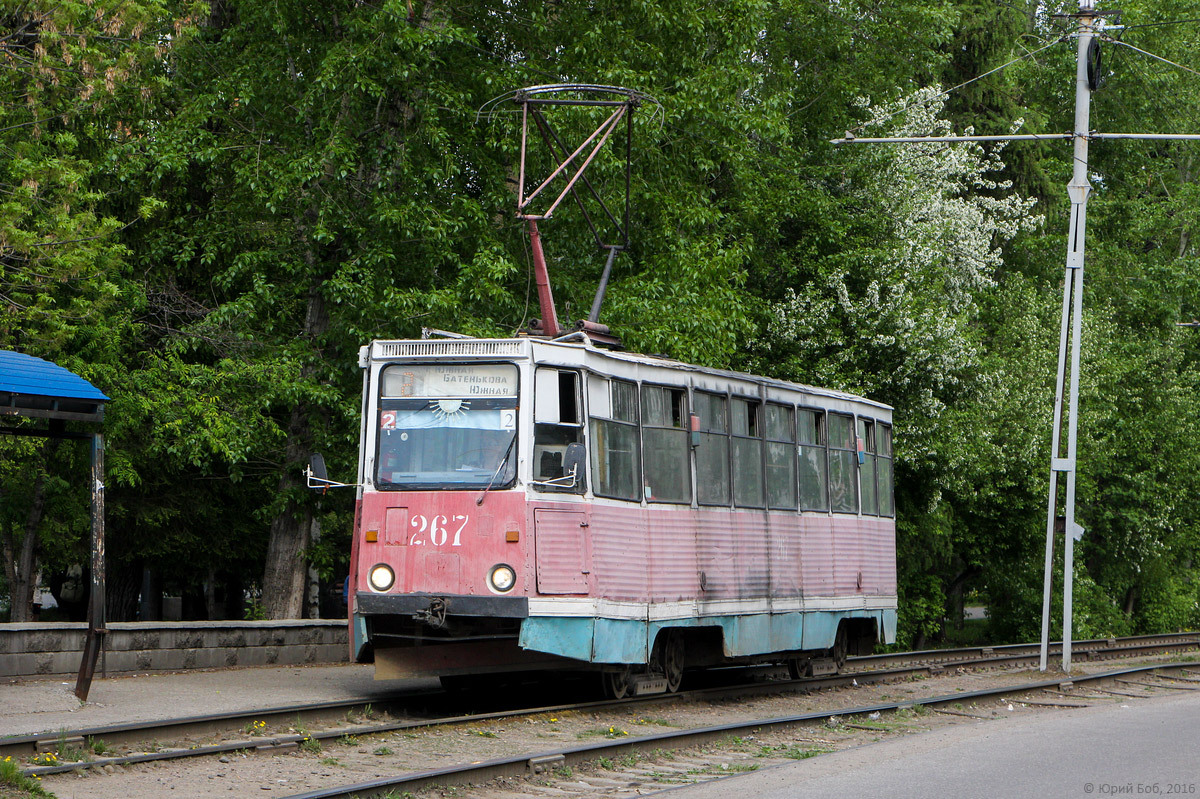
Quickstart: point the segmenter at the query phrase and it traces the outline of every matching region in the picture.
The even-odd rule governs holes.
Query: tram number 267
[[[422,514],[414,514],[410,520],[410,526],[415,529],[408,540],[409,545],[422,545],[427,542],[434,546],[443,546],[448,543],[456,547],[461,545],[461,534],[469,520],[469,515],[457,514],[452,516],[438,515],[428,517]]]

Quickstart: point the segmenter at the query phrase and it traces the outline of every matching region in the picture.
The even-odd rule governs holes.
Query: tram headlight
[[[368,579],[371,586],[374,590],[381,592],[386,591],[391,588],[394,583],[395,577],[394,572],[391,567],[385,564],[377,564],[371,568]]]
[[[516,577],[514,569],[510,566],[506,564],[498,564],[491,569],[488,575],[488,581],[491,588],[495,591],[501,593],[506,593],[512,590],[515,585]]]

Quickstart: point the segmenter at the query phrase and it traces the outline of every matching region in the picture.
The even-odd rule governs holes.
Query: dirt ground
[[[44,778],[42,785],[60,799],[156,799],[163,796],[210,797],[283,796],[438,767],[519,754],[551,753],[607,738],[636,737],[670,730],[817,712],[835,713],[842,709],[922,697],[943,696],[1044,679],[1048,676],[1035,671],[953,671],[934,676],[891,683],[824,690],[809,694],[787,693],[741,700],[654,702],[616,711],[549,714],[363,737],[348,736],[279,755],[246,754],[84,770]],[[886,715],[881,719],[839,720],[734,740],[723,751],[688,752],[686,756],[717,763],[749,748],[762,753],[774,750],[789,752],[793,758],[869,743],[885,735],[912,734],[950,724],[969,723],[1021,713],[1054,712],[1053,705],[987,700],[979,704],[967,701],[945,705],[946,712],[920,711]],[[458,796],[504,796],[545,793],[532,782],[524,787],[501,784],[453,791]],[[1117,668],[1112,662],[1079,665],[1078,672],[1097,672]]]

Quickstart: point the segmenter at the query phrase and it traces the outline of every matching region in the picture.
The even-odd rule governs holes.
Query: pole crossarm
[[[832,144],[875,144],[898,143],[944,143],[967,142],[1031,141],[1050,140],[1070,140],[1076,136],[1072,133],[1024,134],[990,135],[981,135],[901,137],[858,137],[848,133],[845,137],[828,140]]]
[[[1081,138],[1091,140],[1125,140],[1129,139],[1152,140],[1163,140],[1200,141],[1200,134],[1132,133],[1117,133],[1091,132],[1078,134],[1068,133],[991,135],[982,135],[903,137],[859,137],[851,135],[828,140],[832,144],[838,145],[843,144],[933,143],[1033,141],[1060,141]]]

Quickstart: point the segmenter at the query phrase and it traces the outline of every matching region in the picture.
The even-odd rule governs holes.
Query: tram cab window
[[[690,504],[692,498],[687,425],[688,419],[686,389],[645,385],[641,388],[643,463],[646,501]]]
[[[699,444],[696,451],[697,502],[704,505],[728,505],[730,501],[730,480],[727,400],[725,396],[698,391],[693,394],[694,405],[699,419]]]
[[[562,480],[564,485],[537,485],[540,490],[582,492],[584,488],[584,475],[579,473],[573,484],[563,479],[570,476],[564,472],[564,462],[568,445],[583,442],[579,374],[575,371],[541,367],[535,373],[533,465],[533,480],[539,482]]]
[[[824,413],[818,410],[801,408],[797,410],[798,438],[800,502],[802,510],[829,511],[825,418]]]
[[[862,512],[865,515],[878,515],[878,497],[876,479],[877,465],[875,425],[872,420],[860,418],[857,421],[857,430],[858,442],[862,448],[862,460],[859,470],[860,491]]]
[[[797,509],[797,477],[794,414],[793,408],[769,403],[765,408],[764,432],[766,440],[766,483],[768,506],[774,509]]]
[[[876,426],[877,453],[877,477],[879,508],[880,516],[894,516],[893,480],[892,427],[878,422]]]
[[[378,387],[377,447],[373,482],[381,490],[458,489],[469,487],[505,487],[516,479],[516,458],[512,456],[517,433],[518,369],[512,364],[405,363],[389,365],[380,371]]]
[[[588,380],[590,428],[590,455],[594,493],[600,496],[637,501],[641,499],[641,463],[638,433],[638,414],[637,385],[631,382],[592,376]]]
[[[839,513],[858,513],[857,481],[857,456],[854,420],[852,416],[830,413],[828,417],[829,473],[830,496],[832,511]]]
[[[733,482],[734,504],[740,507],[764,507],[763,450],[759,420],[760,402],[733,397],[731,404],[733,459]]]

